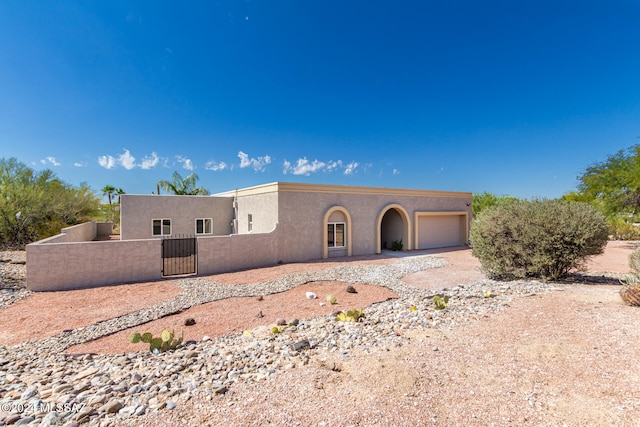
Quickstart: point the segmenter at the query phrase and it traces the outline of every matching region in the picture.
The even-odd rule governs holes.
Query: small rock
[[[37,394],[37,388],[33,387],[32,387],[23,392],[20,398],[21,400],[25,401],[33,397]]]
[[[287,324],[286,320],[282,318],[278,318],[275,323],[279,326],[283,326],[287,325]]]
[[[314,293],[309,291],[307,292],[306,293],[306,298],[309,299],[317,299],[317,295]]]
[[[120,401],[116,399],[113,399],[107,403],[100,408],[98,412],[114,413],[118,412],[121,408],[122,409],[123,405]]]
[[[95,374],[95,373],[100,372],[98,368],[92,366],[92,367],[87,368],[77,374],[73,377],[73,381],[77,381],[79,380]]]
[[[262,310],[260,310],[256,315],[257,318],[261,318],[264,317],[263,312],[262,314]]]
[[[35,421],[35,417],[31,416],[27,416],[18,420],[14,425],[27,425]]]
[[[130,416],[134,413],[137,408],[137,406],[135,405],[130,405],[124,407],[119,410],[119,415],[128,416]]]
[[[18,413],[13,413],[8,415],[3,419],[4,426],[5,425],[10,425],[14,424],[20,419],[21,415]]]
[[[176,403],[172,401],[167,401],[166,404],[165,408],[169,410],[171,410],[175,408],[176,407]]]
[[[196,324],[196,322],[194,318],[188,318],[184,320],[184,325],[187,326],[192,326]]]
[[[289,325],[293,326],[297,326],[299,324],[299,320],[297,318],[293,318],[289,323]]]
[[[294,343],[290,345],[290,348],[294,351],[310,350],[310,344],[308,339],[305,339]]]
[[[145,413],[146,409],[147,409],[147,405],[141,404],[143,405],[138,406],[135,411],[133,415],[135,416],[139,416]]]
[[[88,404],[92,406],[94,405],[103,404],[106,400],[106,396],[102,394],[97,394],[88,400]]]
[[[357,293],[356,289],[351,285],[349,285],[348,287],[347,285],[346,292],[349,293]]]
[[[261,295],[258,295],[256,298],[257,301],[261,301],[265,298]]]
[[[220,395],[225,394],[228,390],[228,388],[224,386],[222,386],[218,388],[213,392],[216,394]]]

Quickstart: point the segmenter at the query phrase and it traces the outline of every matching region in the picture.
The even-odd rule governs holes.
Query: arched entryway
[[[323,221],[323,258],[328,258],[331,252],[338,256],[342,253],[347,256],[352,256],[351,217],[347,210],[341,206],[333,206],[325,213]]]
[[[412,249],[409,216],[407,212],[401,205],[391,204],[382,209],[377,219],[376,234],[376,253],[380,253],[384,249],[391,249],[394,242],[402,242],[403,250],[407,250]]]

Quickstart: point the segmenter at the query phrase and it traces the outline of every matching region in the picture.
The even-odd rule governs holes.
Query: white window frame
[[[248,219],[248,232],[252,232],[253,230],[253,216],[252,214],[248,214],[247,221]]]
[[[209,235],[213,234],[213,223],[212,218],[196,218],[195,221],[195,234],[198,235]],[[198,232],[198,221],[202,221],[202,226],[203,232]],[[206,229],[206,225],[208,221],[209,225],[209,230],[207,233]]]
[[[329,250],[334,249],[342,249],[346,248],[347,244],[346,240],[347,238],[347,227],[345,222],[328,222],[327,225],[327,245]],[[338,232],[337,234],[338,225],[342,225],[342,233],[343,245],[339,246],[336,245]],[[333,246],[328,238],[331,226],[333,229]]]
[[[157,237],[166,236],[170,236],[172,233],[172,220],[169,218],[156,218],[152,219],[152,236],[159,236]],[[155,223],[156,221],[160,221],[160,234],[156,234],[155,231]],[[165,221],[168,221],[169,233],[165,233]]]

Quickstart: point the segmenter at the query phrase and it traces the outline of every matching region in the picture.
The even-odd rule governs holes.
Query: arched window
[[[328,258],[331,250],[346,250],[346,256],[352,256],[351,219],[349,212],[343,206],[334,206],[327,210],[324,216],[323,225],[323,258]]]

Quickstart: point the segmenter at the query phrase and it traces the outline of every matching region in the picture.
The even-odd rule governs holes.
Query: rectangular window
[[[210,218],[203,218],[199,219],[196,219],[196,233],[197,235],[208,234],[212,234],[212,219]]]
[[[248,231],[251,232],[252,232],[253,226],[253,221],[252,214],[248,214]]]
[[[329,248],[342,248],[346,246],[345,225],[345,223],[329,223],[327,230],[327,240]]]
[[[167,236],[171,235],[171,219],[152,219],[152,232],[153,236]]]

